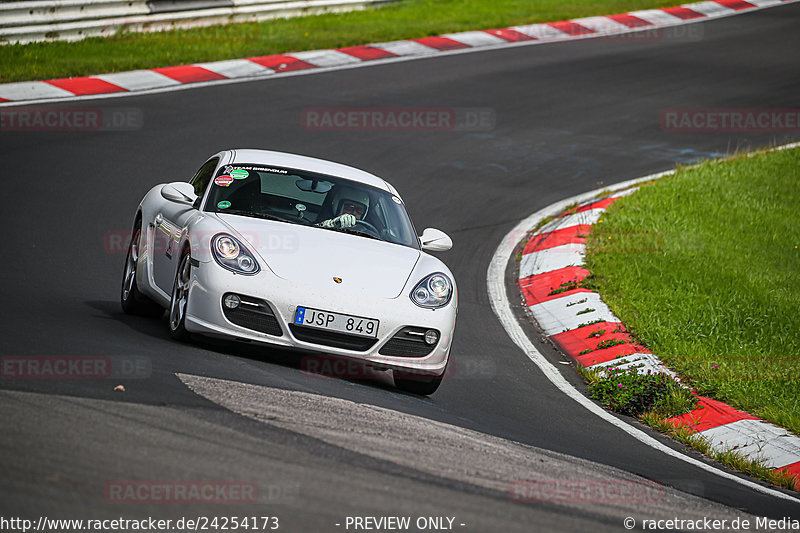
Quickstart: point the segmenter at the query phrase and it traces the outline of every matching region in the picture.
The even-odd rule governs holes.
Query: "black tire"
[[[170,336],[174,339],[182,341],[187,341],[190,335],[185,326],[186,311],[188,307],[189,288],[191,269],[191,258],[189,252],[187,250],[182,254],[176,274],[172,292],[168,316],[168,323]]]
[[[135,228],[129,245],[123,272],[121,291],[120,297],[122,310],[127,314],[143,316],[157,316],[163,313],[163,309],[157,304],[141,293],[138,288],[137,283],[138,259],[139,255],[141,232],[141,222],[138,221]]]
[[[439,387],[443,381],[444,373],[439,376],[426,376],[402,373],[398,371],[393,371],[393,380],[396,387],[402,391],[414,394],[426,396],[433,394]]]

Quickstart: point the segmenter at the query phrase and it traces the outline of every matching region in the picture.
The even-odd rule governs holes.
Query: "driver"
[[[332,204],[334,208],[334,212],[339,214],[333,218],[323,221],[319,225],[323,227],[332,228],[349,228],[355,226],[358,220],[363,220],[367,213],[369,206],[369,196],[366,192],[350,187],[342,187],[336,191],[336,195]]]

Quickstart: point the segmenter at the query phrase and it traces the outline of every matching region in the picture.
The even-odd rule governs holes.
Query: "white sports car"
[[[416,394],[431,394],[438,388],[447,367],[457,312],[457,290],[451,272],[440,260],[424,252],[449,250],[453,243],[445,233],[428,227],[418,238],[397,190],[383,179],[355,168],[309,157],[271,151],[238,149],[219,152],[205,162],[191,181],[156,185],[138,205],[124,271],[121,295],[122,309],[131,314],[146,314],[166,307],[169,311],[169,334],[183,341],[192,333],[249,341],[360,360],[380,370],[391,370],[396,387]]]

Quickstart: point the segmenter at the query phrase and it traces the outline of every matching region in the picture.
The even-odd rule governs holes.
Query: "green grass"
[[[195,29],[142,34],[129,32],[109,38],[93,38],[74,43],[58,42],[0,46],[0,82],[6,82],[98,74],[137,69],[274,54],[286,52],[339,47],[477,29],[489,29],[529,23],[560,20],[674,5],[675,0],[492,0],[404,0],[395,4],[349,13],[320,15],[255,23],[244,23]]]
[[[681,415],[691,411],[697,400],[688,389],[682,387],[668,375],[651,373],[639,374],[635,368],[624,369],[610,368],[603,373],[580,367],[579,371],[587,382],[590,397],[598,401],[606,407],[622,414],[639,417],[648,414],[663,419]]]
[[[701,394],[719,399],[800,434],[800,225],[797,220],[800,203],[800,148],[706,163],[678,172],[615,202],[592,231],[588,243],[587,265],[599,283],[599,293],[634,334]]]

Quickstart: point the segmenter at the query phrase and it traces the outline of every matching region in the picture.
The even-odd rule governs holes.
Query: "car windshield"
[[[221,167],[213,181],[205,206],[205,211],[240,215],[318,227],[322,230],[342,231],[368,238],[377,239],[418,249],[419,242],[404,206],[398,197],[386,191],[361,183],[337,177],[295,169],[254,164],[234,164]],[[328,222],[343,214],[352,214],[356,223],[349,228]]]

